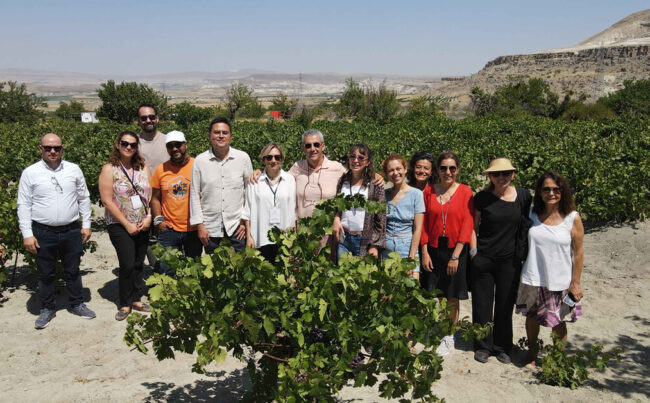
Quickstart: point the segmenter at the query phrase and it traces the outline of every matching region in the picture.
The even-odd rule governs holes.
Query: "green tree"
[[[627,116],[643,118],[647,119],[650,115],[650,78],[643,80],[624,80],[624,88],[599,99],[596,103],[604,105],[611,109],[617,114],[621,116]]]
[[[237,113],[247,108],[249,109],[249,113],[255,114],[255,112],[259,112],[261,105],[258,100],[253,94],[253,89],[244,84],[238,83],[232,83],[231,88],[226,91],[225,98],[226,109],[228,109],[229,119],[233,120],[237,117]]]
[[[201,107],[193,105],[186,101],[170,106],[170,111],[169,113],[174,122],[186,130],[188,128],[193,124],[204,121],[208,121],[216,115],[215,107]]]
[[[375,87],[369,84],[365,89],[366,103],[365,112],[363,116],[368,119],[383,123],[397,115],[400,106],[398,101],[396,92],[388,89],[385,84],[385,81],[377,87]]]
[[[477,116],[492,113],[503,116],[512,116],[529,115],[555,118],[559,116],[560,108],[559,110],[558,96],[550,90],[549,84],[539,78],[531,78],[526,81],[522,78],[508,84],[497,87],[494,93],[490,95],[477,87],[473,88],[470,96],[472,103],[472,108]]]
[[[339,118],[353,118],[363,116],[366,108],[366,96],[359,83],[355,81],[351,76],[350,78],[346,79],[344,91],[339,99],[339,101],[335,106],[335,111]]]
[[[96,91],[102,103],[97,112],[97,116],[109,119],[115,122],[126,124],[131,123],[136,119],[138,106],[143,103],[148,103],[156,106],[159,116],[166,116],[168,98],[167,97],[151,88],[146,84],[139,84],[135,82],[123,82],[116,85],[113,79],[101,84],[101,88]]]
[[[29,124],[33,124],[44,116],[43,112],[37,109],[45,106],[44,98],[36,96],[33,92],[28,94],[25,83],[18,84],[16,81],[8,81],[6,82],[0,82],[0,122],[20,122]]]
[[[54,113],[54,115],[64,120],[81,121],[81,113],[85,111],[83,103],[76,101],[71,101],[69,104],[65,102],[60,102],[59,106]]]
[[[173,358],[175,351],[198,354],[193,370],[202,373],[206,364],[224,361],[229,350],[237,358],[248,362],[247,370],[253,387],[243,401],[333,401],[336,394],[352,379],[355,387],[378,385],[382,398],[398,398],[411,392],[412,399],[435,401],[431,386],[440,376],[443,360],[435,352],[435,347],[442,336],[463,328],[463,338],[467,340],[476,335],[484,337],[489,329],[473,325],[463,318],[456,326],[449,320],[445,303],[441,303],[431,294],[420,289],[419,283],[406,273],[416,267],[413,260],[400,258],[398,253],[382,261],[370,255],[362,259],[348,255],[335,264],[329,259],[329,247],[323,248],[319,241],[331,228],[335,212],[360,207],[372,212],[385,211],[385,204],[356,195],[320,202],[311,218],[300,220],[298,227],[283,232],[276,228],[271,231],[271,238],[281,248],[275,264],[267,263],[253,247],[237,253],[229,246],[221,246],[211,255],[204,255],[200,262],[186,259],[169,248],[160,257],[177,270],[177,280],[156,274],[149,280],[152,316],[130,315],[124,341],[146,353],[149,340],[158,359]],[[411,351],[411,345],[421,342],[426,348],[419,352]]]

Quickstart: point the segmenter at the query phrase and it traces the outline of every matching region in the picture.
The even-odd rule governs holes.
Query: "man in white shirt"
[[[245,188],[248,178],[252,172],[252,165],[249,154],[229,146],[232,139],[231,124],[227,118],[217,117],[210,124],[208,134],[212,147],[195,158],[192,173],[190,192],[190,225],[197,225],[199,239],[204,246],[205,252],[209,254],[213,252],[224,238],[228,238],[237,252],[245,249],[245,227],[241,219],[244,208],[245,194]]]
[[[91,235],[91,211],[89,194],[82,171],[76,164],[62,160],[62,140],[55,134],[49,133],[44,135],[39,146],[42,156],[42,160],[26,168],[22,173],[19,184],[17,206],[20,229],[23,235],[25,248],[35,256],[39,279],[40,314],[35,323],[35,329],[44,329],[56,314],[54,295],[55,268],[59,256],[64,270],[69,302],[69,312],[90,320],[97,315],[83,303],[81,277],[79,271],[82,243],[88,241]],[[78,222],[80,213],[82,217],[81,230]]]

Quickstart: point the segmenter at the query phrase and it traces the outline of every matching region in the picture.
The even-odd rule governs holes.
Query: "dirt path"
[[[154,356],[131,351],[122,340],[126,323],[114,321],[117,281],[114,272],[118,260],[105,232],[95,232],[92,237],[100,244],[97,252],[82,259],[84,293],[89,305],[97,314],[97,318],[88,322],[65,311],[67,302],[64,296],[57,296],[58,314],[46,330],[34,331],[33,324],[39,310],[35,277],[19,267],[15,288],[4,291],[6,300],[0,310],[0,401],[160,401],[237,401],[250,385],[243,363],[231,357],[221,364],[208,367],[211,372],[204,375],[193,374],[190,370],[194,358],[180,353],[175,360],[157,361]],[[623,400],[646,401],[650,399],[650,290],[650,222],[600,230],[587,234],[585,239],[584,300],[584,315],[576,324],[569,324],[569,349],[584,348],[597,341],[607,346],[620,345],[626,348],[623,361],[603,373],[595,373],[592,380],[576,391],[539,384],[532,370],[498,363],[492,356],[486,365],[474,361],[470,344],[461,344],[445,361],[442,379],[433,385],[437,395],[451,401],[619,401]],[[344,401],[381,401],[375,388],[347,388],[339,396]],[[515,316],[515,341],[525,335],[523,317]],[[461,305],[461,315],[471,316],[469,300]],[[523,360],[523,352],[514,352],[515,365]],[[548,332],[542,329],[543,340],[548,341]]]

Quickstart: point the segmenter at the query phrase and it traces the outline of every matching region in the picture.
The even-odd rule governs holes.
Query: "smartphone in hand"
[[[568,292],[563,301],[563,303],[564,303],[570,307],[574,307],[576,303],[576,302],[572,294],[572,293]]]

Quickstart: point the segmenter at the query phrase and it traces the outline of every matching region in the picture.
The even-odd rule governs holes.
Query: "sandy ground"
[[[57,296],[58,315],[45,330],[38,331],[32,328],[39,309],[35,277],[19,266],[15,285],[4,292],[5,300],[0,310],[0,401],[116,401],[237,401],[250,385],[243,363],[229,356],[224,363],[210,366],[208,374],[200,375],[190,372],[193,356],[180,354],[173,360],[158,362],[153,355],[144,355],[127,347],[122,340],[126,323],[114,321],[117,300],[116,255],[105,231],[96,231],[92,237],[100,244],[97,252],[82,259],[84,293],[89,307],[96,311],[98,318],[88,321],[66,312],[67,298],[62,295]],[[576,324],[569,324],[569,350],[586,348],[594,342],[625,347],[624,360],[602,373],[593,373],[593,378],[576,391],[543,385],[536,380],[534,370],[522,367],[524,351],[513,352],[514,365],[502,365],[492,357],[486,365],[474,361],[470,344],[461,344],[445,360],[442,379],[434,384],[435,394],[450,401],[646,401],[650,400],[650,328],[649,291],[650,267],[649,261],[650,222],[618,227],[610,227],[587,233],[585,241],[584,298],[583,303],[584,315]],[[377,389],[347,387],[338,397],[343,401],[381,401]],[[525,335],[523,317],[515,316],[515,341]],[[461,315],[471,316],[470,301],[464,301],[461,307]],[[549,332],[542,329],[543,340],[549,341]]]

